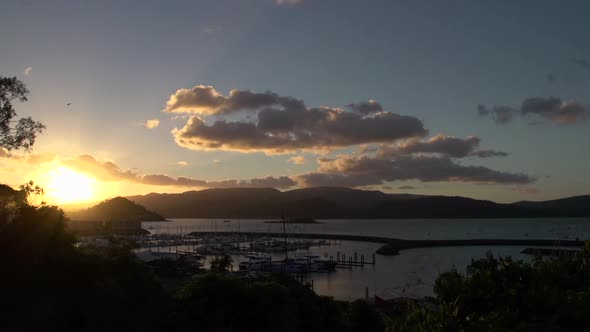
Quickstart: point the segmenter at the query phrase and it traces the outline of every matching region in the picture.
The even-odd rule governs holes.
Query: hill
[[[532,209],[546,213],[559,216],[578,217],[585,217],[590,216],[590,195],[582,195],[559,199],[544,201],[522,201],[514,203],[515,205]]]
[[[123,197],[116,197],[100,203],[90,208],[75,212],[67,212],[71,219],[82,221],[161,221],[165,221],[165,218],[158,214],[150,211],[144,207]]]
[[[133,201],[168,218],[249,218],[272,219],[280,218],[283,214],[288,218],[306,219],[357,218],[497,218],[574,216],[579,217],[590,217],[590,204],[586,203],[589,196],[582,196],[561,200],[542,202],[519,202],[511,204],[504,204],[462,197],[436,196],[426,196],[406,194],[388,194],[378,191],[368,191],[346,188],[319,187],[292,190],[283,192],[270,188],[242,188],[210,189],[173,194],[151,194],[127,197]]]

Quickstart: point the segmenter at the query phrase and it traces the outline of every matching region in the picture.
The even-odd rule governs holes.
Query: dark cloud
[[[374,99],[367,102],[347,105],[354,112],[348,112],[340,108],[322,107],[308,108],[303,101],[287,96],[282,96],[269,91],[262,93],[244,90],[232,90],[228,96],[224,96],[210,86],[199,85],[190,90],[186,89],[178,90],[167,102],[166,112],[195,113],[183,128],[173,130],[176,142],[181,146],[195,150],[225,150],[246,152],[287,153],[302,149],[323,150],[362,144],[390,142],[399,139],[424,136],[427,132],[422,122],[416,118],[383,111],[381,106]],[[239,112],[248,113],[234,116],[229,115]],[[204,117],[215,115],[212,120]]]
[[[538,97],[526,99],[522,104],[521,111],[523,115],[536,115],[555,123],[566,124],[571,124],[586,120],[590,115],[590,109],[575,101],[563,101],[559,98],[553,97],[546,98]]]
[[[377,156],[382,157],[391,157],[416,153],[426,153],[439,154],[454,158],[463,158],[469,156],[475,156],[483,158],[498,156],[505,156],[509,154],[501,151],[489,150],[478,150],[481,139],[474,136],[470,136],[464,139],[440,134],[426,140],[412,139],[394,146],[390,146],[384,145],[377,150]]]
[[[509,155],[510,154],[506,152],[489,149],[484,149],[480,150],[477,150],[470,153],[471,156],[476,156],[481,158],[498,157],[504,157]]]
[[[478,114],[481,116],[491,116],[494,121],[498,124],[505,124],[509,123],[517,112],[517,110],[511,107],[507,106],[493,106],[492,108],[488,108],[483,105],[478,105]]]
[[[306,107],[303,102],[290,97],[284,97],[271,92],[258,93],[247,90],[231,90],[229,96],[224,96],[211,86],[199,85],[191,89],[179,89],[175,94],[171,95],[166,105],[165,111],[177,113],[191,113],[205,115],[226,114],[240,111],[251,110],[257,110],[264,107],[277,106],[290,109],[302,109]]]
[[[478,113],[482,116],[491,116],[496,123],[503,124],[510,122],[515,114],[519,113],[523,116],[534,117],[529,123],[534,124],[538,124],[540,119],[549,121],[553,123],[562,124],[572,124],[584,121],[590,117],[590,108],[581,104],[574,100],[570,100],[566,101],[556,97],[532,97],[524,100],[519,110],[506,106],[494,107],[490,109],[482,105],[478,105]]]
[[[352,110],[352,111],[365,115],[384,111],[382,107],[379,103],[374,100],[370,100],[366,102],[357,103],[353,103],[346,106]]]
[[[585,59],[581,58],[573,57],[571,61],[576,65],[582,68],[586,69],[590,69],[590,60]]]
[[[313,172],[305,174],[299,176],[300,184],[307,186],[355,186],[378,185],[390,181],[419,180],[425,182],[445,181],[450,182],[497,183],[502,184],[525,184],[533,182],[534,178],[521,173],[512,173],[493,170],[482,166],[467,166],[459,164],[446,157],[414,156],[404,156],[393,159],[374,158],[366,157],[343,157],[329,162],[321,163],[319,172]]]
[[[143,183],[149,185],[175,186],[182,187],[224,188],[241,187],[252,187],[265,188],[269,187],[283,189],[293,187],[298,183],[286,176],[276,177],[269,176],[265,178],[255,178],[247,180],[239,180],[207,181],[199,180],[183,177],[174,178],[169,176],[160,174],[161,175],[147,175],[143,176]]]
[[[287,153],[302,149],[321,150],[370,143],[389,142],[399,139],[420,136],[424,136],[427,132],[421,121],[413,117],[384,112],[368,117],[338,109],[324,107],[299,110],[291,110],[265,109],[258,114],[258,123],[250,122],[229,122],[225,120],[218,120],[209,125],[202,119],[197,116],[193,116],[184,127],[173,131],[177,144],[184,147],[195,150],[225,150],[246,152],[261,151],[267,153]]]

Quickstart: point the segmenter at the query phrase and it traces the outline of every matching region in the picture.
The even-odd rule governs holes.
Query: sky
[[[17,76],[30,89],[29,101],[15,104],[19,116],[30,116],[48,126],[30,152],[0,150],[0,181],[15,186],[32,179],[45,188],[45,200],[54,203],[96,201],[119,195],[185,191],[222,187],[273,187],[283,190],[316,186],[344,186],[388,192],[462,196],[506,202],[549,199],[590,193],[590,156],[587,138],[590,127],[590,20],[590,2],[525,1],[259,0],[167,1],[6,1],[0,12],[0,76]]]

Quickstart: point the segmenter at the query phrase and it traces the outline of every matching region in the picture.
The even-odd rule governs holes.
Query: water
[[[527,260],[529,257],[520,253],[524,247],[514,246],[494,247],[455,247],[421,248],[402,251],[398,256],[376,256],[377,262],[375,266],[367,265],[364,269],[356,268],[352,270],[339,269],[334,273],[314,273],[308,275],[308,281],[313,280],[315,290],[318,294],[330,296],[340,300],[352,300],[364,297],[367,287],[370,296],[377,295],[387,298],[402,296],[417,297],[433,295],[432,287],[438,275],[454,267],[463,272],[471,260],[484,257],[486,252],[491,250],[494,255],[509,255],[517,259]],[[512,239],[546,239],[555,240],[590,239],[590,218],[556,218],[552,219],[457,219],[371,220],[321,220],[323,224],[310,224],[286,225],[288,233],[307,233],[379,236],[406,239],[475,239],[479,238]],[[144,222],[143,227],[154,233],[169,233],[184,234],[196,231],[215,231],[282,232],[282,224],[267,224],[262,220],[232,220],[228,223],[218,219],[174,219],[170,222]],[[312,247],[309,252],[322,256],[336,256],[337,252],[344,252],[348,256],[356,252],[367,260],[381,244],[347,241],[343,241],[339,245]],[[233,256],[235,267],[245,258],[241,256]],[[281,254],[275,254],[272,259],[281,259],[285,257]]]

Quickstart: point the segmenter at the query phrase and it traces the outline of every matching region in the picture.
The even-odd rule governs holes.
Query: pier
[[[556,247],[565,247],[580,248],[584,245],[584,241],[580,240],[561,240],[539,239],[466,239],[444,240],[410,240],[382,237],[358,235],[298,233],[289,235],[290,238],[320,239],[346,241],[354,241],[380,243],[384,245],[376,251],[382,255],[397,255],[401,251],[409,249],[436,247],[480,246],[518,246],[533,247],[537,246]],[[241,232],[240,235],[255,236],[282,237],[282,233]],[[222,236],[235,234],[235,232],[191,232],[192,236],[215,235]]]

